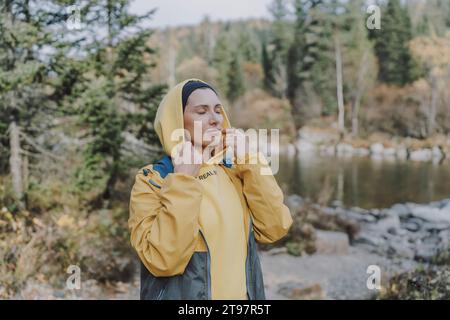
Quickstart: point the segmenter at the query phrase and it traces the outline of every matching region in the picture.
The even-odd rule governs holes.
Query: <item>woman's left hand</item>
[[[250,147],[249,138],[240,130],[233,128],[222,128],[223,140],[223,144],[225,149],[229,146],[232,148],[233,154],[236,158],[241,159],[245,157],[250,151]]]

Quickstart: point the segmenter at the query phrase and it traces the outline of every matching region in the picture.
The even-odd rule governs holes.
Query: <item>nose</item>
[[[219,116],[216,112],[212,112],[212,116],[210,117],[209,124],[212,125],[217,125],[219,122]]]

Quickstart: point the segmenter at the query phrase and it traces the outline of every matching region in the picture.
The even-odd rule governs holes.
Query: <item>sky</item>
[[[144,13],[156,7],[158,9],[151,20],[145,25],[154,28],[163,28],[169,26],[191,25],[200,23],[206,14],[212,21],[223,20],[232,20],[248,18],[271,18],[267,7],[273,0],[134,0],[131,4],[130,11],[133,13]]]

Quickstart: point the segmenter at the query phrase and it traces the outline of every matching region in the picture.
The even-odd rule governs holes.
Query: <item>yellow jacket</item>
[[[136,176],[130,199],[130,215],[128,223],[131,234],[131,243],[146,270],[141,278],[141,298],[202,298],[209,299],[208,292],[188,292],[184,296],[166,295],[171,289],[166,283],[155,285],[158,277],[169,277],[182,276],[190,264],[193,269],[197,259],[196,254],[208,253],[208,247],[198,221],[202,197],[202,186],[194,177],[179,173],[174,173],[170,154],[175,145],[184,140],[184,135],[180,135],[178,140],[173,141],[171,136],[175,129],[183,128],[183,114],[181,102],[181,93],[183,86],[187,81],[196,79],[189,79],[182,82],[169,91],[160,104],[154,122],[154,128],[167,155],[157,163],[148,165],[139,170]],[[292,218],[288,208],[283,202],[283,194],[273,175],[260,175],[260,169],[268,165],[264,158],[256,164],[229,164],[223,158],[223,154],[218,154],[212,159],[222,166],[236,189],[244,212],[244,227],[246,239],[249,239],[250,258],[246,270],[251,273],[250,268],[258,268],[258,273],[261,273],[253,239],[260,243],[273,243],[286,235],[292,223]],[[231,127],[226,113],[222,110],[224,118],[224,128]],[[247,282],[250,287],[254,281],[249,273]],[[190,274],[189,285],[195,287],[193,278]],[[176,286],[172,286],[172,293],[176,293]],[[250,298],[258,295],[249,293]]]

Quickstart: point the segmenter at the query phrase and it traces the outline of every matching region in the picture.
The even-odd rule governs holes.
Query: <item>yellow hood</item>
[[[157,111],[154,122],[154,128],[159,138],[161,144],[166,154],[170,156],[173,149],[177,144],[186,142],[185,141],[184,135],[181,135],[178,140],[172,141],[172,133],[177,129],[184,129],[183,111],[182,102],[182,90],[184,85],[189,81],[203,81],[199,79],[192,78],[179,83],[167,93],[159,105]],[[224,108],[220,109],[224,119],[223,128],[231,128],[229,120]],[[223,157],[225,150],[223,150],[208,161],[210,162],[217,161],[220,157]]]

